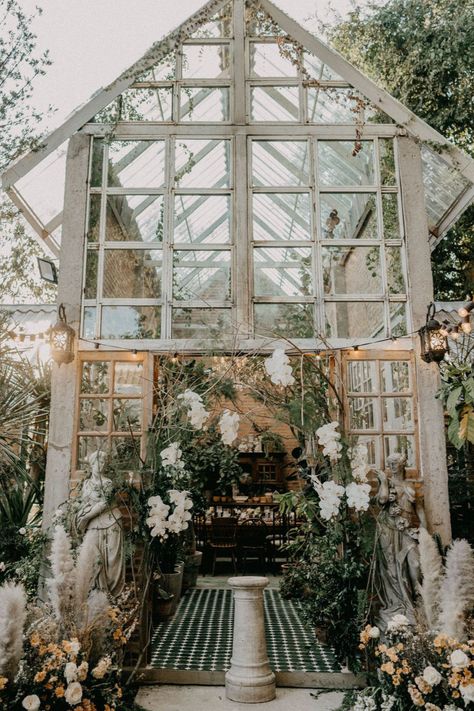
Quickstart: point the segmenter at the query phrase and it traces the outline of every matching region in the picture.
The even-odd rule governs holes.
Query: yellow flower
[[[59,686],[55,689],[55,693],[56,697],[60,698],[64,696],[65,693],[64,686]]]
[[[6,686],[8,682],[8,680],[6,677],[0,676],[0,691],[4,689]]]
[[[400,674],[395,674],[392,678],[392,684],[395,686],[399,686],[401,682],[401,677],[398,675]]]
[[[35,632],[31,635],[30,640],[30,642],[31,646],[36,647],[40,645],[41,640],[39,634],[36,632]]]
[[[46,675],[46,671],[44,670],[40,670],[42,671],[37,672],[34,677],[34,681],[40,683],[45,680]]]
[[[425,702],[422,695],[418,689],[414,686],[410,685],[408,688],[409,693],[411,698],[414,705],[420,707],[425,705]]]
[[[392,675],[395,673],[395,669],[393,664],[391,661],[385,663],[381,665],[381,671],[382,671],[390,675]]]

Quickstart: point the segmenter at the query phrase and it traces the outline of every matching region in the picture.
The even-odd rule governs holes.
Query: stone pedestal
[[[230,578],[228,582],[234,591],[234,609],[233,650],[230,668],[225,677],[227,698],[233,701],[248,703],[260,703],[273,700],[276,694],[275,685],[275,675],[270,669],[266,646],[264,618],[263,590],[268,584],[268,579],[264,577],[257,577],[245,576]]]

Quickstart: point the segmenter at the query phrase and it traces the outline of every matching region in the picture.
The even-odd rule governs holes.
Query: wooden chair
[[[245,571],[247,558],[258,558],[263,572],[265,571],[266,563],[267,541],[267,535],[268,531],[267,526],[263,520],[259,518],[243,520],[238,524],[237,531],[237,543],[239,563],[244,573]]]
[[[235,575],[237,571],[236,564],[236,558],[237,544],[236,539],[237,517],[213,517],[211,520],[211,528],[209,541],[209,545],[212,551],[212,575],[215,576],[215,566],[218,553],[222,556],[226,555],[231,558]]]
[[[288,554],[285,547],[289,539],[288,534],[290,530],[296,526],[296,518],[294,513],[287,514],[283,514],[279,512],[275,512],[273,518],[272,529],[271,534],[266,536],[268,556],[272,568],[276,573],[278,568],[277,559],[287,562],[288,558]]]

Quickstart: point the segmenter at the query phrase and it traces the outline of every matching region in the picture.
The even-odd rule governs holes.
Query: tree
[[[31,106],[31,101],[34,79],[44,74],[50,62],[47,54],[36,51],[36,37],[30,28],[34,15],[27,15],[16,0],[0,0],[0,26],[2,30],[0,37],[0,171],[26,150],[34,148],[39,144],[34,125],[43,117]],[[40,283],[35,278],[36,268],[35,259],[41,252],[40,248],[27,233],[21,216],[6,197],[2,196],[0,200],[0,301],[37,300],[51,301],[54,297],[54,288]]]
[[[474,108],[472,89],[474,82],[474,0],[397,0],[389,0],[382,6],[375,0],[370,0],[366,6],[354,8],[346,21],[336,23],[327,29],[329,40],[347,59],[426,121],[474,157],[474,123],[472,119]],[[471,206],[433,252],[432,261],[436,298],[443,300],[463,299],[472,286],[474,274],[474,206]]]

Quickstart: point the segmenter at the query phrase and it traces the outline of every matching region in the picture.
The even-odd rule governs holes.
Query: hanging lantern
[[[421,342],[421,357],[426,362],[439,362],[443,360],[444,356],[448,351],[448,342],[445,333],[445,328],[434,318],[435,310],[435,306],[433,302],[428,306],[428,308],[425,326],[421,327],[419,331]]]
[[[54,326],[50,330],[50,339],[51,355],[55,362],[59,364],[72,362],[74,359],[74,342],[75,332],[73,328],[67,324],[64,304],[61,303],[58,310],[58,320]]]

